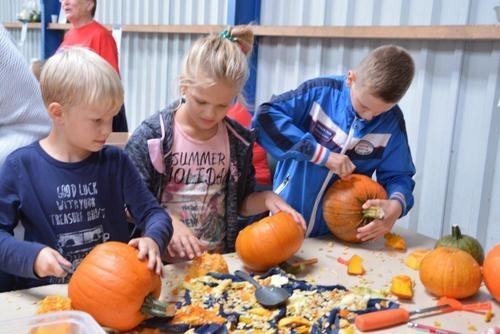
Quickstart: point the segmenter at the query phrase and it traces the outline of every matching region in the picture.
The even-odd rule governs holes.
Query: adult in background
[[[7,30],[0,23],[0,167],[11,152],[20,147],[25,146],[47,135],[50,129],[50,121],[44,106],[39,86],[23,57],[12,40]],[[0,271],[0,292],[8,291],[15,277]]]
[[[72,27],[65,35],[60,48],[74,46],[82,46],[91,49],[111,64],[118,74],[120,75],[118,64],[118,50],[114,39],[110,31],[104,26],[94,20],[95,13],[97,4],[97,0],[61,0],[61,5],[68,20],[71,23]],[[113,118],[113,132],[128,132],[128,128],[124,106],[122,106],[120,112]]]
[[[8,31],[0,23],[0,121],[0,165],[2,165],[7,155],[17,148],[27,145],[47,135],[50,129],[50,122],[45,109],[42,99],[39,86],[37,81],[31,72],[26,62],[9,35]]]

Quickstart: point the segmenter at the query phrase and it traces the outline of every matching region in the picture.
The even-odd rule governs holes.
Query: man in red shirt
[[[97,0],[61,0],[61,5],[68,20],[73,26],[65,35],[60,48],[74,46],[82,46],[91,49],[111,64],[118,74],[120,75],[118,64],[118,50],[114,39],[110,31],[104,26],[94,20],[94,16],[96,8]],[[119,113],[113,120],[113,132],[127,132],[128,129],[124,106],[123,105]]]

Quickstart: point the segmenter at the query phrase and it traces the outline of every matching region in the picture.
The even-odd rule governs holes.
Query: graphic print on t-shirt
[[[57,251],[59,252],[76,267],[82,260],[88,252],[98,244],[105,242],[109,239],[109,233],[105,233],[101,222],[106,216],[106,209],[98,206],[96,203],[96,199],[99,193],[96,181],[86,183],[66,184],[59,185],[55,188],[57,193],[55,206],[56,212],[49,214],[50,221],[57,238]]]
[[[189,227],[196,237],[206,244],[207,249],[211,251],[222,251],[222,244],[225,234],[225,190],[230,162],[227,130],[224,124],[220,124],[216,135],[208,140],[204,141],[198,141],[188,136],[176,122],[174,134],[174,140],[171,155],[172,166],[170,174],[166,175],[167,183],[165,191],[163,192],[162,205],[168,209],[169,213],[179,218],[185,225]]]

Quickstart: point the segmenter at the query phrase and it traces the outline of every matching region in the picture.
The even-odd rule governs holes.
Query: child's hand
[[[130,240],[128,244],[133,247],[137,248],[139,251],[138,255],[138,259],[142,261],[143,260],[148,259],[148,269],[155,271],[157,275],[163,276],[163,265],[159,248],[158,244],[152,239],[148,237],[142,237]]]
[[[307,228],[305,221],[302,215],[294,209],[287,203],[278,195],[270,191],[268,191],[266,195],[265,204],[266,206],[272,214],[282,211],[286,212],[292,215],[293,219],[302,227],[305,232]]]
[[[357,233],[358,231],[357,238],[363,241],[374,240],[384,236],[386,233],[391,231],[393,226],[402,213],[402,208],[400,202],[396,200],[383,200],[375,199],[373,200],[369,200],[364,203],[362,207],[364,209],[368,209],[369,207],[376,206],[382,208],[384,215],[384,219],[376,219],[366,225],[362,227],[358,228]]]
[[[169,257],[174,258],[190,259],[201,256],[204,250],[203,245],[200,241],[192,232],[189,228],[176,217],[172,215],[172,220],[173,228],[174,232],[171,240],[167,248],[168,253]]]
[[[351,161],[347,155],[331,152],[325,165],[328,168],[333,172],[339,176],[342,177],[349,175],[354,171],[356,167]]]
[[[49,276],[64,277],[68,274],[61,268],[61,264],[71,268],[72,264],[68,261],[59,253],[55,250],[49,247],[44,247],[38,254],[35,260],[34,265],[34,272],[37,276],[41,278]]]

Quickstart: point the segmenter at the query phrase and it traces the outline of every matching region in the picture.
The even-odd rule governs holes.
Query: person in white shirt
[[[50,129],[50,122],[42,100],[39,84],[30,69],[28,65],[12,40],[7,30],[0,23],[0,165],[2,165],[8,154],[20,147],[25,146],[47,135]]]
[[[27,145],[47,135],[50,129],[50,121],[42,100],[39,84],[20,53],[7,30],[0,23],[0,167],[4,162],[7,156],[16,149]],[[9,290],[14,278],[0,270],[0,292]]]

